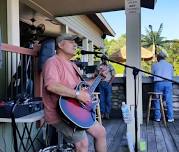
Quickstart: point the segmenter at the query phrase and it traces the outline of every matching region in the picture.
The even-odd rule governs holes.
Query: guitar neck
[[[95,90],[98,85],[103,77],[100,75],[98,75],[95,79],[93,83],[88,89],[89,94],[92,95],[92,94]]]

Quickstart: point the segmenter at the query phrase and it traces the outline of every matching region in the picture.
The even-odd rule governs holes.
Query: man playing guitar
[[[88,104],[91,99],[89,92],[83,89],[76,91],[75,87],[79,84],[81,80],[79,74],[76,73],[78,69],[76,65],[69,60],[75,55],[77,46],[75,40],[78,36],[67,34],[63,34],[58,36],[56,40],[57,48],[56,52],[57,54],[47,60],[44,66],[42,71],[44,83],[43,88],[43,99],[45,114],[45,118],[47,122],[55,127],[59,131],[63,133],[65,139],[70,142],[74,144],[77,152],[88,152],[88,140],[86,132],[87,132],[94,137],[94,144],[96,152],[106,152],[106,132],[104,127],[96,121],[90,128],[82,129],[75,129],[63,121],[62,120],[60,115],[58,111],[58,100],[61,96],[75,99],[79,101],[85,105]],[[105,72],[101,72],[104,74],[105,76]]]

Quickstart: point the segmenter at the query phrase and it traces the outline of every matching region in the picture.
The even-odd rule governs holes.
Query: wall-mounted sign
[[[140,0],[125,0],[125,13],[133,14],[140,13]]]

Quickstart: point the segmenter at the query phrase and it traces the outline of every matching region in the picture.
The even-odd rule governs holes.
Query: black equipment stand
[[[135,152],[138,152],[138,127],[137,112],[137,102],[136,87],[136,79],[139,72],[141,72],[154,76],[158,77],[171,82],[174,83],[178,84],[179,86],[179,82],[177,82],[173,80],[165,78],[161,76],[157,75],[151,73],[135,67],[133,66],[131,66],[124,64],[121,63],[107,58],[106,56],[104,57],[105,56],[100,56],[96,54],[95,55],[96,57],[112,62],[123,66],[127,68],[129,68],[133,70],[134,84],[134,92],[135,100],[134,109],[135,125]]]
[[[21,133],[16,123],[15,116],[14,112],[17,105],[18,105],[18,101],[15,101],[12,107],[11,112],[11,118],[10,118],[12,122],[11,125],[12,125],[12,129],[14,144],[14,152],[19,152],[21,147],[21,145],[24,151],[25,152],[31,151],[36,152],[35,146],[34,143],[37,138],[38,140],[38,136],[41,130],[45,123],[45,121],[39,128],[37,132],[33,138],[32,138],[31,134],[33,130],[32,128],[34,123],[42,118],[43,118],[43,114],[39,111],[36,112],[38,112],[37,114],[33,113],[30,114],[23,117],[21,121],[17,121],[17,123],[23,123],[24,125],[23,130]],[[18,145],[17,138],[17,134],[19,138],[19,147]],[[30,142],[30,145],[28,145],[26,144]],[[22,140],[27,139],[25,142]],[[21,119],[21,117],[20,117],[16,119]],[[28,124],[26,123],[30,123],[30,127]],[[40,144],[42,144],[39,140]],[[32,151],[31,149],[32,146]],[[8,117],[7,119],[9,119]],[[29,120],[30,119],[32,120]]]
[[[14,112],[15,109],[17,104],[16,103],[15,101],[14,104],[12,107],[11,111],[11,115],[12,125],[11,123],[12,127],[12,130],[14,142],[14,151],[17,152],[18,152],[17,140],[16,129],[17,125],[16,127]]]

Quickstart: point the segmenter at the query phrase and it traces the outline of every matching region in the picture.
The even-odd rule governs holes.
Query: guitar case
[[[48,38],[44,40],[41,44],[40,52],[39,53],[38,68],[39,72],[41,72],[44,64],[48,58],[53,56],[54,54],[55,56],[55,39],[51,38]]]

